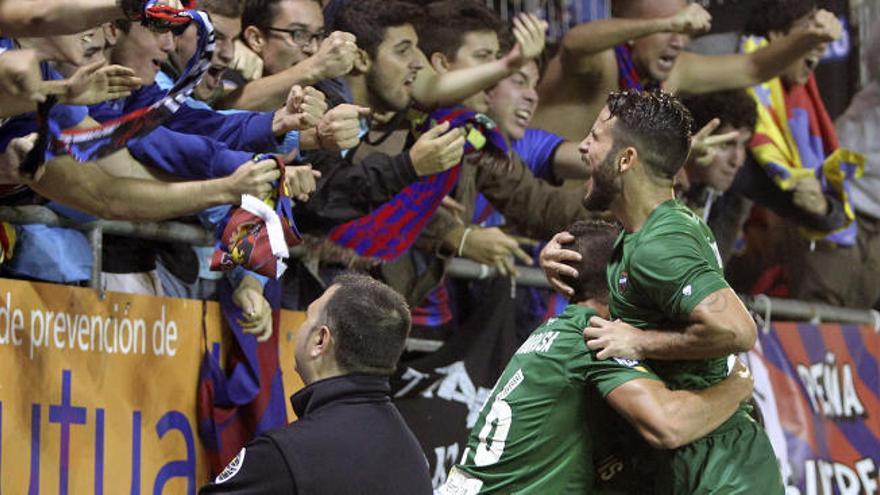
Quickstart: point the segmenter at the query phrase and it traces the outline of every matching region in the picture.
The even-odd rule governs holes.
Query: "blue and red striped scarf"
[[[247,442],[258,434],[287,424],[286,401],[278,355],[278,341],[280,317],[281,285],[279,280],[270,279],[264,287],[264,294],[272,309],[272,336],[265,342],[257,342],[255,335],[245,334],[238,322],[242,319],[242,310],[232,302],[233,289],[228,283],[221,284],[220,301],[223,316],[233,336],[233,342],[226,354],[226,370],[221,365],[220,344],[216,343],[206,349],[200,371],[197,404],[199,434],[205,448],[212,476],[216,476]],[[207,335],[203,338],[207,345]]]
[[[143,24],[150,26],[168,28],[175,32],[179,32],[191,23],[195,23],[198,31],[197,49],[180,77],[165,97],[146,107],[137,109],[127,114],[94,127],[85,129],[62,129],[58,123],[48,117],[54,98],[49,104],[40,106],[38,112],[38,124],[40,128],[40,140],[22,163],[21,172],[31,177],[43,162],[59,155],[69,154],[79,162],[106,156],[124,147],[132,139],[148,133],[166,121],[173,115],[193,92],[210,66],[215,48],[215,32],[206,12],[195,10],[179,10],[163,5],[157,5],[157,0],[151,0],[146,3]]]
[[[219,240],[212,261],[212,270],[232,268],[239,265],[269,278],[262,292],[272,308],[272,337],[266,342],[258,342],[254,335],[246,334],[241,327],[242,311],[231,299],[235,289],[228,284],[221,284],[220,305],[225,320],[234,338],[228,353],[226,369],[222,368],[218,344],[205,352],[200,373],[198,404],[200,435],[206,448],[212,474],[216,475],[254,435],[287,424],[285,399],[278,355],[278,344],[281,292],[280,278],[286,267],[282,260],[288,256],[288,248],[301,242],[291,211],[291,199],[286,185],[283,162],[274,155],[257,155],[253,160],[275,159],[282,172],[277,182],[275,192],[263,200],[251,197],[244,198],[240,207],[232,208],[216,230]]]
[[[330,240],[361,255],[388,261],[396,259],[411,247],[439,206],[442,200],[456,185],[461,168],[461,163],[450,170],[420,179],[407,187],[369,215],[354,220],[333,229],[328,236]],[[475,153],[495,153],[507,158],[508,146],[503,136],[489,118],[461,106],[437,109],[429,115],[413,121],[414,133],[417,137],[432,127],[444,122],[450,122],[450,129],[463,128],[468,132],[465,147],[465,156]]]
[[[660,82],[651,80],[643,84],[642,78],[639,74],[634,64],[632,57],[632,51],[629,45],[625,44],[615,45],[614,49],[617,62],[619,77],[619,89],[623,90],[648,91],[660,90],[661,86]]]

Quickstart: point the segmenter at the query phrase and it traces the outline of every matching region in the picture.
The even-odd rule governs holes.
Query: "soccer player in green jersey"
[[[753,346],[757,335],[754,321],[724,279],[714,237],[704,222],[673,198],[673,179],[688,156],[691,116],[676,98],[664,93],[619,92],[610,94],[607,104],[579,148],[592,173],[592,181],[583,203],[592,210],[610,210],[624,226],[607,269],[611,320],[600,317],[591,318],[584,334],[588,347],[597,352],[597,357],[643,360],[673,389],[704,388],[720,381],[727,375],[726,360],[731,353],[747,351]],[[780,472],[766,433],[750,416],[745,405],[725,423],[704,438],[669,453],[654,456],[659,460],[656,493],[748,493],[783,494]],[[542,264],[555,285],[560,286],[559,273],[570,273],[570,268],[551,261],[577,257],[577,253],[559,254],[559,243],[566,239],[557,235],[542,255]]]
[[[578,265],[579,277],[568,281],[577,289],[570,304],[560,316],[549,320],[533,332],[511,359],[485,403],[471,433],[461,462],[453,467],[440,493],[446,495],[469,495],[486,493],[551,495],[594,493],[594,459],[596,450],[604,447],[602,438],[609,405],[630,422],[651,445],[660,448],[674,448],[692,441],[715,429],[737,410],[739,403],[750,396],[752,385],[747,369],[739,362],[735,373],[715,385],[699,391],[670,391],[650,369],[635,361],[617,359],[599,360],[585,345],[581,330],[593,316],[608,314],[607,301],[608,289],[603,276],[619,230],[607,223],[581,221],[568,228],[575,237],[575,247],[584,256]]]

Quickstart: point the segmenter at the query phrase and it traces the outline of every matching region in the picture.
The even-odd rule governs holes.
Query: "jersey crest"
[[[626,290],[628,282],[628,276],[627,272],[621,272],[618,279],[618,284],[619,292],[622,293]]]

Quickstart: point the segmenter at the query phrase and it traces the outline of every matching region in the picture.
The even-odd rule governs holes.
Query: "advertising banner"
[[[109,293],[101,301],[95,290],[4,279],[0,285],[0,491],[11,494],[124,493],[193,493],[207,473],[200,452],[195,416],[196,400],[195,389],[201,355],[203,302],[198,301]]]
[[[217,345],[222,357],[233,344],[218,303],[113,293],[107,293],[103,300],[91,289],[2,279],[0,283],[0,493],[5,494],[193,494],[209,480],[208,463],[198,430],[197,388],[204,351]],[[277,343],[286,397],[303,386],[294,369],[294,333],[305,317],[302,313],[281,311]],[[288,404],[288,418],[294,417]]]
[[[205,350],[219,343],[222,356],[231,343],[217,303],[110,293],[102,300],[94,290],[3,279],[0,283],[0,494],[132,493],[193,493],[209,479],[207,460],[198,432],[197,393],[200,366]],[[756,349],[747,356],[756,381],[755,394],[786,482],[786,495],[880,494],[880,334],[870,328],[851,325],[775,323],[761,334]],[[436,486],[443,483],[448,468],[460,458],[463,442],[478,410],[517,343],[502,328],[511,328],[510,307],[500,301],[477,322],[435,354],[406,362],[393,381],[395,401],[425,450]],[[303,386],[294,369],[295,332],[305,315],[283,310],[277,329],[278,358],[287,397]],[[294,419],[288,404],[287,418]]]
[[[880,334],[866,326],[828,324],[774,323],[768,331],[760,335],[757,349],[749,354],[749,365],[755,377],[755,397],[762,409],[766,429],[780,463],[788,495],[847,494],[880,494],[880,387]]]

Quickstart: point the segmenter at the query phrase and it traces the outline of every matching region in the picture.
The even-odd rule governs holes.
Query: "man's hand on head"
[[[577,277],[579,275],[576,269],[566,264],[566,261],[578,262],[583,258],[578,252],[566,249],[562,246],[574,242],[574,236],[567,232],[561,232],[552,237],[541,251],[539,257],[539,265],[544,271],[546,277],[554,290],[566,297],[571,297],[574,293],[574,289],[561,280],[562,275],[573,277]]]
[[[587,346],[590,350],[597,351],[596,355],[598,359],[605,359],[614,357],[625,359],[641,360],[645,358],[639,344],[643,332],[637,328],[630,325],[618,319],[613,321],[606,320],[598,316],[590,317],[588,328],[584,329],[583,334]]]
[[[698,3],[692,3],[681,10],[670,18],[669,17],[670,31],[690,35],[696,35],[708,32],[711,28],[711,24],[712,18],[710,13]]]

